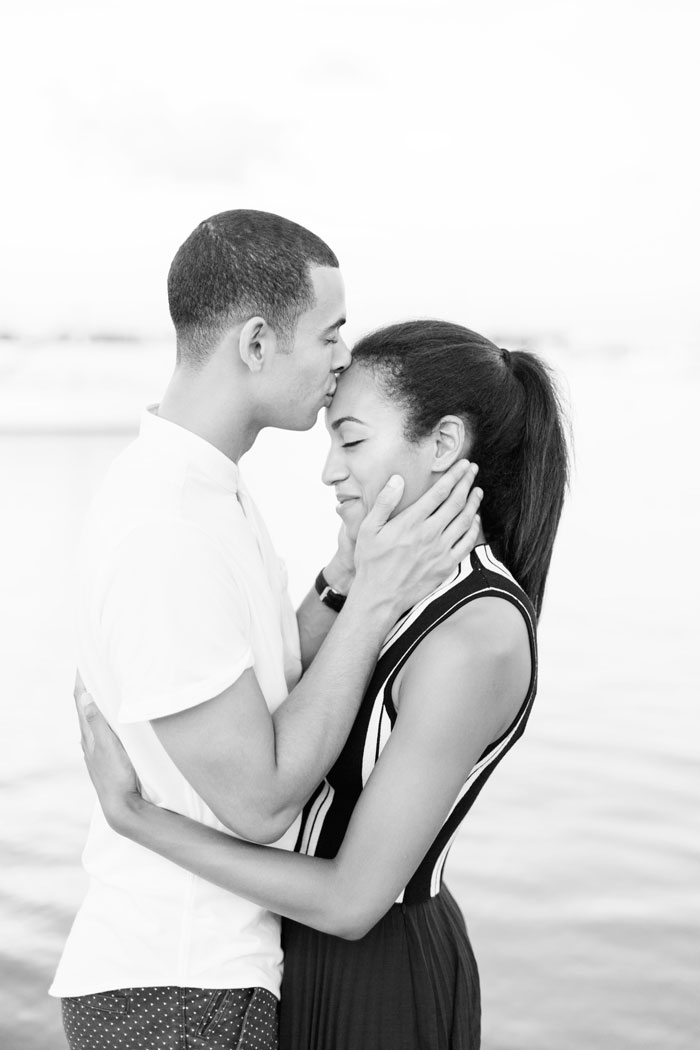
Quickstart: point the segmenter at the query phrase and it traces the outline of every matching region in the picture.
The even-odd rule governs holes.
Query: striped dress
[[[290,920],[283,920],[284,972],[281,1001],[280,1050],[476,1050],[480,1044],[480,1002],[478,972],[461,913],[442,881],[446,858],[460,825],[496,765],[523,733],[535,695],[537,678],[535,614],[528,597],[486,545],[479,545],[454,576],[401,618],[386,640],[353,727],[338,760],[305,807],[296,850],[329,859],[336,856],[360,794],[397,720],[390,693],[397,674],[423,637],[457,609],[481,597],[499,597],[514,604],[524,616],[530,640],[532,671],[528,692],[510,727],[483,752],[471,771],[448,816],[397,902],[365,937],[353,942],[320,932]]]

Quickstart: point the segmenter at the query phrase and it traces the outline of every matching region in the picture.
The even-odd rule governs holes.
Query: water
[[[570,380],[577,436],[577,472],[554,563],[541,631],[542,682],[527,735],[493,777],[453,848],[446,879],[464,909],[483,978],[485,1050],[695,1050],[700,1042],[699,738],[695,540],[700,520],[693,451],[700,376],[691,358],[663,370],[650,359],[600,359],[591,363],[561,360]],[[112,457],[131,435],[122,428],[126,408],[149,395],[164,365],[150,363],[146,379],[123,381],[123,400],[116,406],[114,386],[104,434],[94,431],[103,419],[88,382],[85,433],[30,433],[66,422],[60,375],[65,358],[55,357],[39,403],[29,399],[13,418],[33,421],[22,434],[0,434],[2,589],[0,612],[2,709],[0,715],[2,824],[0,980],[0,1047],[4,1050],[58,1050],[63,1044],[57,1005],[45,993],[85,883],[78,862],[93,797],[82,764],[72,706],[73,647],[71,623],[73,562],[79,528],[90,493]],[[324,443],[322,432],[290,437],[265,433],[244,468],[289,565],[294,595],[299,598],[332,545],[337,522],[317,479]]]

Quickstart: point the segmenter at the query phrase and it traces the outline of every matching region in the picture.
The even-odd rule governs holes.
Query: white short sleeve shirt
[[[302,673],[296,617],[286,590],[286,574],[234,462],[197,435],[146,411],[138,439],[115,460],[93,503],[84,532],[78,601],[78,663],[82,678],[127,748],[149,799],[223,831],[223,826],[175,767],[152,730],[149,720],[192,707],[219,694],[252,666],[271,712],[284,700]],[[50,993],[56,996],[74,996],[123,987],[164,986],[227,988],[262,986],[278,996],[282,963],[278,917],[181,869],[111,831],[97,807],[83,858],[91,883],[73,925]],[[292,827],[280,844],[292,848],[296,829]]]

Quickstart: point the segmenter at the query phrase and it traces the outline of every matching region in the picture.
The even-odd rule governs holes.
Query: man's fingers
[[[478,471],[477,464],[470,464],[465,475],[457,481],[450,493],[430,517],[430,523],[437,532],[441,532],[461,513],[467,508],[468,498]]]
[[[434,483],[424,494],[402,513],[408,519],[415,521],[434,517],[448,502],[453,511],[445,519],[445,525],[464,504],[476,472],[467,460],[459,460]]]
[[[404,490],[404,479],[399,475],[393,475],[377,496],[375,501],[365,520],[377,530],[381,528],[388,520],[400,501]]]
[[[445,528],[442,534],[446,543],[452,548],[466,533],[475,541],[478,537],[479,525],[474,528],[483,495],[483,491],[477,487],[471,491],[466,504]]]
[[[452,548],[453,555],[457,563],[462,562],[471,552],[476,544],[481,523],[481,518],[477,515],[470,529],[456,542]]]
[[[410,508],[403,512],[407,516],[411,515],[417,521],[423,520],[429,522],[434,535],[439,535],[466,505],[467,499],[478,470],[477,465],[461,459],[430,487]]]

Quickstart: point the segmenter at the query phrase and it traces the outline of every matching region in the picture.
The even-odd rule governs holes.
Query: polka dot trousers
[[[63,1023],[70,1050],[278,1050],[277,1022],[278,1000],[268,991],[261,988],[218,990],[170,987],[122,989],[62,1000]]]

